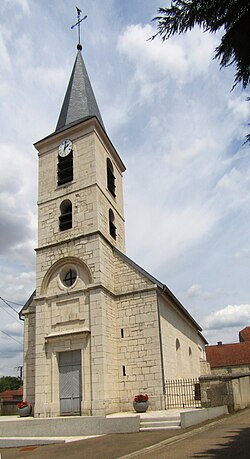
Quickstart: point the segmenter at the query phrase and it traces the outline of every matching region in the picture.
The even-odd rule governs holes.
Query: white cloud
[[[5,70],[10,71],[11,67],[11,62],[8,51],[6,43],[4,31],[1,31],[0,34],[0,63],[2,71]]]
[[[0,367],[0,377],[2,376],[13,375],[18,376],[17,367],[23,365],[23,356],[22,345],[19,337],[13,339],[7,336],[0,331],[0,346],[1,350]]]
[[[58,91],[62,88],[65,83],[65,70],[57,66],[51,68],[45,67],[39,67],[33,68],[31,65],[28,69],[23,68],[23,72],[26,79],[28,79],[29,83],[36,83],[36,87],[42,85],[42,87],[47,88],[54,91],[57,89]]]
[[[246,170],[242,171],[235,169],[233,166],[232,169],[224,174],[218,181],[215,187],[214,191],[214,195],[212,199],[221,209],[221,215],[228,213],[232,210],[239,209],[245,205],[250,202],[250,191],[249,187],[250,183],[250,170]]]
[[[29,0],[1,0],[1,8],[2,12],[11,11],[12,13],[12,19],[20,14],[20,10],[26,15],[30,15],[31,13],[30,4]]]
[[[239,332],[242,327],[239,328],[238,326],[232,327],[229,326],[219,330],[210,329],[205,331],[205,336],[209,344],[217,344],[219,340],[220,341],[224,343],[234,343],[239,342]]]
[[[241,122],[248,121],[250,110],[249,103],[246,103],[246,96],[244,93],[240,94],[235,97],[229,97],[228,106],[235,118],[236,119],[237,119]]]
[[[235,258],[242,259],[246,258],[250,258],[250,247],[245,247],[243,248],[239,251],[235,253]]]
[[[174,79],[176,84],[180,86],[206,74],[211,64],[214,49],[217,43],[218,38],[209,34],[203,34],[198,28],[183,36],[179,36],[169,40],[163,45],[160,39],[156,39],[152,41],[147,40],[155,33],[155,29],[150,25],[142,25],[138,24],[128,26],[124,32],[120,35],[118,42],[118,50],[127,57],[134,64],[134,82],[138,83],[140,87],[141,99],[145,98],[151,101],[152,95],[161,92],[161,96],[167,93],[166,79]],[[161,81],[161,87],[158,86]]]
[[[19,321],[19,323],[15,322],[11,323],[12,324],[5,325],[3,331],[7,333],[16,339],[16,340],[21,342],[22,344],[23,334],[23,322]],[[13,314],[15,314],[14,311]]]
[[[142,264],[145,264],[147,267],[151,265],[151,269],[157,269],[164,259],[164,263],[176,257],[185,250],[192,245],[203,239],[212,227],[215,221],[215,217],[208,208],[198,205],[194,202],[193,204],[185,202],[185,206],[179,205],[173,206],[169,205],[167,212],[164,204],[164,200],[153,203],[153,200],[147,199],[141,193],[134,197],[130,196],[130,205],[127,211],[127,215],[130,220],[130,224],[127,233],[129,240],[129,251],[134,252],[138,251]]]
[[[30,15],[31,13],[30,7],[29,0],[15,0],[17,4],[21,7],[22,11],[27,15]]]
[[[153,28],[148,25],[144,26],[137,24],[128,27],[119,37],[118,50],[129,59],[131,67],[131,76],[128,82],[128,98],[127,107],[133,108],[134,119],[127,118],[129,127],[139,119],[145,119],[147,123],[142,131],[136,131],[135,136],[138,142],[136,150],[131,153],[135,157],[128,165],[128,173],[136,185],[126,191],[127,206],[126,215],[128,224],[127,237],[129,251],[139,257],[139,261],[155,268],[160,262],[161,254],[163,249],[165,262],[189,248],[205,241],[208,235],[220,225],[222,220],[236,209],[245,205],[250,200],[247,169],[240,170],[228,153],[232,140],[242,121],[240,114],[243,109],[242,97],[236,94],[230,95],[230,104],[225,96],[226,87],[223,83],[223,73],[213,74],[217,68],[212,61],[213,51],[219,38],[197,30],[163,44],[159,41],[146,42],[153,33]],[[225,118],[225,104],[229,112]],[[146,119],[145,110],[149,113]],[[141,103],[144,108],[139,109]]]
[[[203,290],[201,286],[198,284],[192,284],[188,289],[186,293],[186,296],[189,298],[195,297],[197,298],[206,299],[211,297],[211,294],[208,292]]]
[[[20,269],[20,267],[11,265],[8,267],[2,267],[1,270],[2,275],[0,281],[0,287],[1,297],[8,300],[24,305],[27,300],[30,296],[35,288],[35,274],[34,270],[26,271]],[[20,311],[22,306],[18,307],[18,306],[14,308]]]
[[[2,181],[0,187],[0,212],[1,216],[0,221],[1,236],[0,247],[0,257],[8,257],[8,262],[19,262],[24,265],[33,267],[34,259],[34,248],[36,237],[36,208],[35,204],[36,190],[35,180],[28,177],[36,177],[36,171],[35,156],[30,157],[27,153],[18,149],[14,144],[6,145],[0,145],[2,172]]]
[[[210,314],[205,318],[204,323],[204,329],[213,329],[218,330],[223,329],[229,327],[236,327],[241,328],[248,325],[250,322],[250,304],[242,304],[238,305],[229,305],[222,309],[216,311]]]

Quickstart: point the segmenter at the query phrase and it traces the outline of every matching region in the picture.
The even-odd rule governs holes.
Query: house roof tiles
[[[250,326],[246,327],[242,330],[239,333],[239,338],[240,342],[246,342],[246,341],[250,342],[250,327],[248,327]]]
[[[228,366],[249,365],[250,367],[250,342],[239,342],[241,343],[226,344],[212,345],[206,346],[206,355],[207,359],[211,366],[211,368]]]
[[[0,394],[0,399],[7,400],[15,400],[18,396],[18,398],[23,396],[23,387],[21,386],[20,388],[13,390],[7,390],[1,393]]]

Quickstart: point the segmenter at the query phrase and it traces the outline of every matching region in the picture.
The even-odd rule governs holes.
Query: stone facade
[[[35,417],[49,417],[67,413],[75,415],[74,398],[80,402],[78,415],[99,415],[131,409],[134,395],[140,392],[149,393],[150,409],[164,409],[166,405],[165,394],[165,379],[193,377],[200,376],[205,342],[198,325],[168,289],[125,256],[125,241],[122,176],[125,167],[103,128],[96,117],[89,117],[53,134],[35,144],[39,159],[38,224],[38,239],[36,273],[36,291],[22,311],[25,321],[24,348],[24,397],[33,404]],[[58,146],[66,139],[71,139],[73,146],[73,179],[63,185],[57,185]],[[59,222],[62,203],[67,199],[72,205],[72,227],[62,231]],[[107,172],[107,161],[110,161],[115,179],[115,195],[109,190]],[[115,238],[110,229],[110,210],[116,230]],[[75,277],[67,285],[66,278],[73,273]],[[72,413],[68,407],[72,403]],[[75,384],[80,373],[80,380]]]
[[[216,368],[212,368],[211,371],[212,375],[218,376],[235,375],[243,374],[248,374],[250,370],[250,365],[238,365],[233,366],[228,366]]]

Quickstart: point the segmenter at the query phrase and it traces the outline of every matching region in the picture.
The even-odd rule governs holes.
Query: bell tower
[[[68,87],[62,107],[55,132],[49,136],[35,144],[39,158],[39,187],[38,206],[39,210],[38,243],[39,248],[74,238],[95,234],[100,234],[119,249],[124,252],[125,244],[123,208],[122,185],[122,174],[125,169],[124,165],[106,133],[83,60],[81,51],[78,50]]]
[[[83,414],[102,413],[104,401],[100,402],[100,391],[105,400],[105,387],[114,387],[115,363],[108,357],[116,353],[115,339],[110,331],[114,307],[112,297],[114,290],[114,278],[113,247],[124,253],[125,247],[122,177],[125,167],[107,134],[90,82],[79,45],[76,58],[55,131],[50,135],[35,144],[39,159],[38,226],[37,269],[35,305],[35,339],[34,416],[50,416],[64,414]],[[111,370],[104,376],[109,364]],[[72,387],[69,394],[65,388]],[[93,359],[93,354],[99,357]],[[78,379],[76,384],[75,373]]]
[[[36,250],[36,290],[27,301],[20,314],[24,317],[24,399],[32,403],[34,417],[53,417],[69,415],[84,415],[103,416],[110,413],[130,410],[134,395],[140,393],[149,394],[151,409],[158,410],[167,409],[165,377],[174,378],[180,373],[183,378],[198,377],[201,373],[201,361],[206,343],[201,334],[201,328],[167,287],[125,255],[122,177],[125,167],[106,132],[82,57],[81,45],[78,45],[76,58],[55,131],[34,145],[38,152],[39,170],[38,213],[38,246]]]

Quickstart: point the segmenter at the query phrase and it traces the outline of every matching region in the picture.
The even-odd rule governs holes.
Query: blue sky
[[[127,255],[168,286],[201,325],[205,336],[210,343],[238,341],[238,330],[250,324],[249,276],[250,258],[249,226],[250,222],[250,176],[249,147],[243,145],[249,122],[249,104],[245,100],[248,94],[239,88],[231,92],[235,72],[231,68],[220,70],[213,56],[220,37],[203,33],[198,29],[162,44],[160,39],[152,42],[147,40],[154,34],[156,25],[150,21],[161,5],[158,0],[93,0],[89,2],[81,0],[78,5],[87,16],[82,28],[83,55],[107,131],[127,167],[124,177],[124,190]],[[0,117],[1,129],[0,146],[1,168],[0,195],[0,262],[1,266],[0,297],[23,305],[35,287],[35,255],[37,223],[36,205],[37,195],[37,158],[33,143],[54,131],[76,53],[77,32],[70,29],[76,21],[75,3],[70,0],[51,1],[33,0],[2,0],[0,4]],[[22,364],[22,324],[18,323],[16,314],[0,300],[1,327],[0,338],[0,375],[17,374],[16,367]]]

